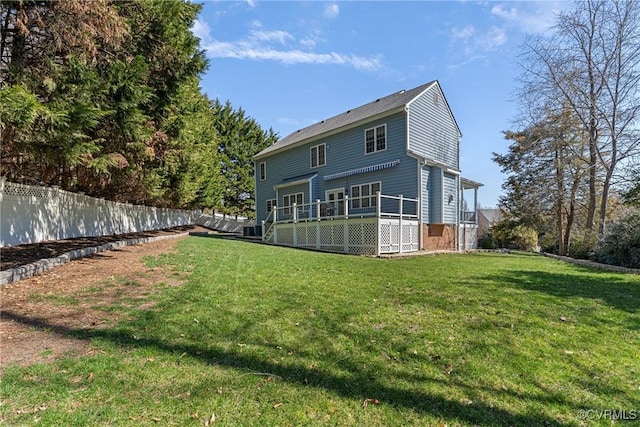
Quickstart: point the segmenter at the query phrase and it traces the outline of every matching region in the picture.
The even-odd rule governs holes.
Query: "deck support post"
[[[401,193],[399,196],[399,236],[398,234],[399,240],[399,253],[403,253],[403,196]]]
[[[293,208],[292,206],[293,212],[293,244],[294,246],[298,246],[297,235],[297,204],[293,202]]]
[[[317,218],[316,225],[316,249],[319,250],[321,249],[321,239],[320,232],[321,228],[320,224],[321,220],[321,210],[320,212],[321,204],[320,199],[316,199],[316,214]]]
[[[343,236],[343,243],[344,251],[345,253],[349,253],[349,227],[348,220],[349,216],[348,203],[348,197],[349,196],[345,195],[344,202],[344,213]]]
[[[379,257],[381,253],[381,225],[380,221],[381,217],[381,195],[380,191],[377,191],[376,194],[376,247],[376,256]]]

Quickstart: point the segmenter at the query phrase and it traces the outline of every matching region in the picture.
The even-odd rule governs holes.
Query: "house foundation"
[[[456,239],[456,226],[451,224],[422,224],[421,231],[422,229],[422,244],[421,250],[432,251],[455,251],[456,247],[455,243]]]

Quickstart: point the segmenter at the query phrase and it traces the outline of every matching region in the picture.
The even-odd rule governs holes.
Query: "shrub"
[[[521,250],[526,251],[533,251],[537,250],[538,242],[538,236],[536,231],[532,228],[507,220],[496,224],[493,228],[493,235],[501,247]]]
[[[583,235],[581,236],[577,236],[571,239],[567,253],[568,256],[573,258],[580,259],[594,259],[595,242],[595,238],[589,235]]]
[[[640,214],[635,213],[625,217],[611,225],[607,233],[596,246],[595,251],[595,259],[600,262],[608,264],[632,268],[640,268]]]
[[[496,249],[497,245],[495,239],[494,239],[491,231],[487,231],[485,234],[480,237],[479,243],[479,247],[482,249]]]

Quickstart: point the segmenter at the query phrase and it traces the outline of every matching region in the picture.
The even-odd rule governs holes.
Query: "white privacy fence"
[[[203,214],[199,215],[195,220],[195,224],[214,230],[231,233],[243,233],[245,227],[252,227],[255,225],[255,221],[245,217],[214,213],[213,215]]]
[[[155,230],[193,224],[201,212],[149,207],[108,201],[49,187],[34,186],[11,183],[0,178],[0,247],[77,237],[97,236]]]

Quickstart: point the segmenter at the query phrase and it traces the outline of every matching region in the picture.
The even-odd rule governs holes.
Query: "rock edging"
[[[547,253],[543,253],[544,256],[582,266],[606,270],[614,272],[630,274],[640,274],[640,269],[629,268],[625,267],[606,264],[594,262],[594,261],[579,259]]]
[[[3,271],[0,271],[0,285],[9,284],[34,276],[41,274],[53,268],[64,264],[74,259],[80,258],[92,255],[97,253],[115,249],[121,247],[147,243],[173,238],[185,237],[190,233],[179,233],[181,234],[167,235],[154,237],[138,238],[108,243],[103,245],[73,250],[65,253],[57,257],[42,259],[38,261]]]

